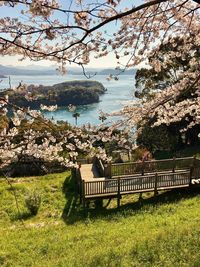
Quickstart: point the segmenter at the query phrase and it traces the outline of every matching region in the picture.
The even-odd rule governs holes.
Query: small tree
[[[102,123],[107,119],[105,115],[101,114],[99,115],[99,119]]]
[[[79,116],[80,118],[80,113],[79,112],[75,112],[76,110],[76,106],[71,104],[69,104],[68,108],[70,112],[74,113],[72,115],[75,119],[75,123],[77,126],[77,120]]]
[[[77,124],[77,120],[79,116],[80,118],[80,113],[76,112],[75,113],[74,112],[72,116],[76,119],[75,120],[76,126]]]
[[[28,209],[32,215],[36,215],[37,214],[41,204],[41,195],[35,190],[33,191],[29,191],[25,199],[25,202]]]

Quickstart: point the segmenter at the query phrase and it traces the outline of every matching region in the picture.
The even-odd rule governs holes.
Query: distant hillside
[[[110,69],[104,69],[98,72],[98,75],[110,75],[108,74],[117,75],[135,75],[136,71],[136,69],[132,69],[134,68],[126,70],[123,72],[120,70],[112,69],[108,68]]]
[[[78,105],[83,105],[95,103],[99,102],[99,96],[105,93],[106,89],[104,87],[100,82],[87,80],[85,81],[75,81],[59,83],[52,86],[44,86],[40,85],[38,88],[33,85],[29,85],[28,91],[33,97],[37,97],[37,99],[32,101],[28,101],[24,96],[26,92],[18,92],[11,90],[7,90],[0,93],[0,96],[7,94],[9,95],[9,99],[11,103],[15,104],[21,107],[28,107],[28,106],[32,108],[39,109],[41,104],[45,105],[49,105],[68,106],[69,104]]]
[[[43,66],[45,67],[40,66],[36,66],[32,65],[24,67],[20,67],[6,66],[0,65],[0,71],[1,75],[14,75],[33,76],[37,76],[54,75],[58,75],[59,73],[56,69],[56,68],[51,66],[49,67]],[[120,72],[120,70],[116,70],[111,68],[107,69],[104,69],[86,68],[86,72],[90,75],[96,75],[94,74],[101,75],[110,75],[108,74],[116,75],[120,73],[120,75],[135,75],[136,70],[134,69],[129,69],[123,72]],[[68,70],[68,74],[75,75],[83,75],[82,69],[76,68],[69,68]]]
[[[54,75],[59,73],[55,70],[46,70],[46,68],[43,72],[42,70],[24,69],[19,68],[10,66],[6,66],[0,65],[0,73],[3,75],[25,75],[29,76],[36,75]]]
[[[4,75],[0,74],[0,78],[2,79],[3,78],[8,78]]]

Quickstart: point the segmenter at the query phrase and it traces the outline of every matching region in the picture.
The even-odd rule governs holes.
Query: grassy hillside
[[[92,266],[173,266],[199,266],[200,258],[200,227],[200,199],[199,190],[181,190],[161,193],[154,199],[151,194],[145,194],[143,202],[138,202],[138,194],[122,198],[122,207],[118,210],[116,206],[116,200],[112,200],[108,208],[94,209],[92,205],[85,216],[79,205],[78,197],[73,192],[73,183],[68,172],[60,174],[54,174],[36,177],[11,180],[18,198],[21,214],[17,213],[13,192],[5,180],[0,179],[0,266]],[[24,204],[24,199],[27,189],[38,189],[42,197],[42,205],[37,216],[31,217]],[[23,218],[25,227],[21,224],[20,218]]]

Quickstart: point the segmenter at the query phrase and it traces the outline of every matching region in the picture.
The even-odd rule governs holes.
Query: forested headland
[[[83,105],[95,103],[99,102],[100,95],[104,94],[106,90],[103,85],[99,82],[95,81],[82,81],[76,80],[78,81],[72,81],[55,84],[51,86],[47,86],[39,85],[40,86],[31,85],[27,86],[29,87],[22,89],[21,86],[19,91],[17,87],[14,91],[9,89],[0,93],[0,97],[8,95],[11,103],[16,105],[20,107],[28,107],[36,109],[39,109],[41,104],[44,105],[55,105],[55,104],[59,107],[66,106],[70,104],[77,105]],[[30,97],[24,97],[26,93]]]

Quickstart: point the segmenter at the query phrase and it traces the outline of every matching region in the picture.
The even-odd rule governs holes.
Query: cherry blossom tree
[[[185,139],[191,142],[195,136],[197,137],[200,130],[200,112],[199,114],[200,106],[199,96],[200,90],[200,83],[199,62],[198,57],[192,56],[189,60],[189,68],[187,65],[185,71],[179,71],[176,81],[168,85],[163,89],[156,93],[149,99],[142,99],[138,102],[132,105],[125,107],[121,112],[121,114],[126,114],[126,120],[124,121],[132,127],[132,125],[137,125],[139,135],[147,124],[153,127],[166,126],[170,128],[175,127],[181,133],[189,137]],[[174,53],[167,55],[166,61],[157,62],[157,67],[160,62],[160,66],[158,70],[158,75],[167,60],[169,64],[173,62],[176,56],[186,60],[188,53],[181,53],[180,54],[181,48],[175,57]],[[190,41],[190,44],[196,44],[199,46],[198,39],[197,41],[195,36],[194,43]],[[184,42],[187,42],[187,38],[185,38]],[[190,49],[187,51],[191,53]],[[191,48],[189,44],[188,48]]]
[[[106,56],[110,53],[114,54],[117,61],[117,66],[119,73],[130,67],[145,61],[150,52],[156,55],[158,44],[163,44],[170,39],[175,46],[172,36],[186,37],[181,52],[183,56],[190,51],[192,41],[199,47],[200,39],[199,28],[200,16],[199,12],[200,1],[196,0],[148,0],[133,7],[134,2],[129,1],[124,5],[124,1],[116,0],[94,1],[90,2],[82,0],[70,1],[69,5],[55,0],[16,0],[0,1],[0,8],[4,10],[15,9],[19,14],[11,17],[1,15],[0,24],[0,55],[21,55],[21,59],[29,58],[34,61],[46,59],[57,62],[61,71],[66,71],[67,63],[76,64],[82,67],[85,74],[85,68],[93,56],[97,58]],[[79,128],[63,133],[58,132],[54,133],[50,130],[42,133],[32,130],[33,120],[37,118],[45,124],[49,124],[38,111],[20,109],[12,104],[13,112],[12,120],[14,127],[4,128],[1,134],[0,144],[1,164],[6,164],[18,159],[21,154],[27,154],[39,158],[61,161],[65,166],[77,166],[74,161],[62,156],[62,150],[67,149],[70,158],[77,157],[77,153],[81,150],[88,152],[94,150],[98,156],[108,160],[105,150],[101,147],[97,148],[93,145],[96,141],[109,142],[113,139],[123,146],[131,149],[123,135],[115,136],[111,128],[103,132],[90,129],[86,132]],[[183,72],[178,81],[157,94],[151,101],[133,103],[116,114],[125,116],[123,123],[131,127],[139,125],[138,132],[150,118],[157,118],[153,126],[179,121],[188,116],[192,116],[193,120],[188,123],[183,131],[199,123],[200,116],[199,111],[199,88],[200,78],[198,61],[191,57],[189,64],[193,67]],[[19,128],[22,120],[29,116],[30,129],[24,132],[22,138],[18,141]],[[189,91],[196,94],[196,99],[185,99],[178,102],[174,109],[174,100]],[[2,98],[0,105],[1,114],[5,115],[10,104],[8,98]],[[151,63],[153,68],[159,73],[161,67],[156,57]],[[168,61],[173,60],[173,53],[168,53]],[[53,110],[57,107],[46,107],[41,108]],[[20,86],[17,90],[26,90]],[[190,38],[191,32],[194,37]],[[28,98],[33,96],[24,95]]]
[[[66,128],[52,122],[43,117],[40,111],[32,110],[18,107],[13,104],[9,103],[9,99],[2,98],[0,101],[0,107],[1,113],[7,114],[8,109],[7,107],[11,106],[13,111],[13,116],[10,118],[12,123],[0,130],[0,167],[3,168],[7,166],[13,162],[17,162],[25,156],[31,157],[33,159],[40,159],[46,162],[58,162],[68,168],[74,167],[78,168],[76,160],[79,153],[92,156],[96,156],[106,162],[111,160],[110,155],[108,155],[105,149],[105,144],[112,142],[115,142],[119,148],[125,148],[130,151],[134,148],[134,144],[128,140],[127,136],[128,135],[120,131],[113,131],[107,127],[90,127],[84,126],[81,128],[70,126]],[[44,104],[41,109],[54,110],[54,106],[45,107]],[[46,126],[39,129],[35,126],[39,124]]]
[[[36,61],[44,59],[55,60],[59,65],[61,71],[66,71],[66,63],[74,63],[80,65],[84,70],[84,66],[88,64],[93,54],[96,58],[106,56],[110,53],[113,53],[118,61],[117,67],[122,71],[127,67],[136,65],[145,59],[149,49],[160,40],[162,43],[171,33],[185,35],[191,30],[197,29],[199,20],[199,0],[155,0],[137,1],[141,4],[135,5],[135,1],[128,1],[124,3],[120,0],[88,1],[80,0],[69,1],[69,4],[54,0],[12,0],[6,1],[0,1],[1,9],[16,9],[20,13],[12,17],[5,17],[1,15],[0,24],[0,51],[1,55],[21,55],[22,59],[29,58]]]

